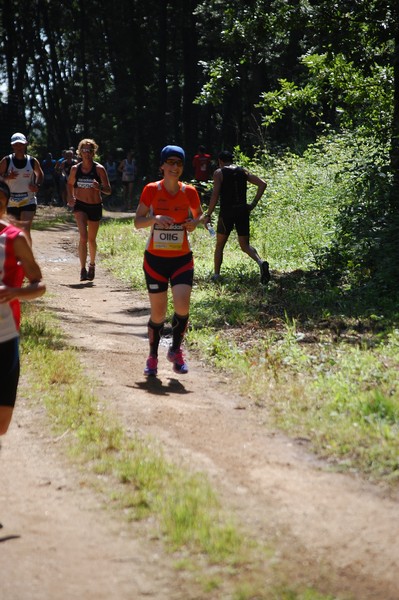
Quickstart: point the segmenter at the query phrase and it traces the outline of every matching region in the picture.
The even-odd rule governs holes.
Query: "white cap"
[[[16,133],[12,135],[11,140],[11,145],[13,145],[17,143],[28,144],[28,142],[25,136],[21,133]]]

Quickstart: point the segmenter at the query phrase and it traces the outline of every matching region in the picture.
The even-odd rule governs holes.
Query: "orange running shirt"
[[[140,202],[147,206],[151,211],[154,216],[159,215],[165,215],[173,218],[176,224],[168,228],[163,228],[158,225],[154,225],[151,230],[151,234],[147,244],[147,250],[152,254],[159,256],[169,257],[180,256],[186,254],[191,250],[186,229],[181,226],[187,219],[191,218],[191,210],[200,210],[200,199],[196,190],[193,186],[184,184],[179,182],[179,192],[174,195],[171,194],[164,188],[163,180],[146,185],[141,195]]]

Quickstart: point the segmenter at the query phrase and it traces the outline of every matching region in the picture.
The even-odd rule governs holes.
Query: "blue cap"
[[[181,158],[184,162],[185,158],[185,153],[183,149],[181,147],[173,145],[167,145],[162,149],[160,159],[160,163],[163,164],[169,157],[173,156]]]

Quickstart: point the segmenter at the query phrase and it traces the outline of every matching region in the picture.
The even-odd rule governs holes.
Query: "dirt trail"
[[[98,383],[97,395],[118,414],[128,431],[137,431],[160,441],[167,455],[190,468],[206,472],[228,508],[236,513],[240,522],[257,536],[276,545],[278,551],[274,560],[289,560],[291,578],[318,585],[338,597],[365,600],[399,600],[399,544],[398,499],[386,496],[383,490],[352,476],[331,473],[327,465],[308,454],[302,445],[272,430],[267,422],[267,413],[232,392],[224,377],[210,373],[191,355],[189,375],[177,378],[161,352],[159,377],[148,382],[142,373],[147,351],[146,330],[148,307],[146,296],[130,291],[107,274],[99,261],[95,282],[78,282],[79,267],[76,255],[76,228],[65,224],[43,232],[33,232],[34,251],[43,268],[49,290],[45,303],[57,314],[72,343],[80,349],[82,360]],[[208,596],[172,567],[173,560],[151,536],[145,524],[127,525],[108,514],[80,475],[61,456],[56,443],[43,426],[43,408],[28,406],[21,391],[10,432],[4,439],[0,457],[0,543],[1,600],[53,600],[69,598],[131,600],[146,598],[168,600],[229,598],[220,592]]]

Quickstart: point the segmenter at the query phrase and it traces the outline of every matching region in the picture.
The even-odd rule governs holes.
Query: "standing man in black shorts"
[[[269,266],[268,262],[260,257],[255,248],[250,245],[250,231],[249,216],[251,211],[256,207],[264,192],[267,185],[264,180],[233,163],[233,154],[228,151],[223,151],[218,155],[219,167],[215,172],[213,178],[214,185],[205,221],[208,223],[220,197],[220,212],[217,227],[217,237],[214,258],[214,274],[211,279],[216,282],[220,277],[220,271],[223,260],[223,251],[232,229],[236,229],[241,250],[256,262],[260,268],[261,284],[267,284],[270,279]],[[257,191],[252,204],[247,204],[247,182],[257,186]]]

